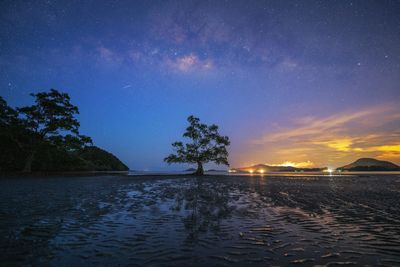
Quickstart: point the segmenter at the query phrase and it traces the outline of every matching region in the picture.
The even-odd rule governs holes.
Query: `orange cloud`
[[[291,122],[292,126],[285,128],[280,128],[261,137],[250,141],[250,146],[245,154],[248,160],[259,162],[271,161],[273,162],[290,160],[291,163],[300,162],[312,162],[317,166],[326,166],[333,167],[348,163],[360,157],[372,157],[394,161],[396,163],[400,163],[400,109],[393,104],[388,105],[371,107],[361,110],[343,112],[325,117],[309,117],[297,118]]]
[[[252,141],[254,143],[264,143],[282,140],[286,140],[289,138],[294,138],[308,136],[313,136],[323,134],[343,131],[349,123],[364,123],[366,119],[380,115],[392,115],[390,114],[386,114],[395,108],[391,105],[387,106],[380,106],[355,112],[348,112],[334,115],[324,118],[308,117],[296,119],[295,123],[299,126],[288,129],[284,129],[275,133],[265,135],[260,139]]]
[[[326,141],[318,141],[313,143],[316,144],[324,145],[328,146],[328,147],[338,151],[344,151],[346,152],[351,150],[351,147],[350,147],[353,143],[353,139],[351,138],[339,138],[341,139],[337,139]]]

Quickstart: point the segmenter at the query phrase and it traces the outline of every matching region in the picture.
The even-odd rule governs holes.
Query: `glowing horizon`
[[[269,131],[260,138],[252,139],[243,145],[244,152],[240,157],[236,166],[251,166],[264,162],[269,162],[265,165],[278,166],[307,167],[339,167],[350,163],[360,158],[373,158],[392,162],[398,165],[400,164],[400,108],[393,103],[356,110],[343,111],[328,116],[295,118],[288,122],[286,127],[277,126]],[[256,164],[247,165],[250,161]]]
[[[400,164],[400,46],[398,2],[392,1],[381,3],[362,1],[356,4],[344,1],[256,1],[250,5],[247,1],[217,1],[212,4],[206,1],[131,1],[121,2],[85,1],[77,5],[64,1],[45,1],[41,4],[28,0],[24,1],[2,1],[0,11],[3,22],[0,32],[2,42],[0,86],[0,95],[13,107],[23,106],[31,102],[31,94],[55,88],[70,95],[72,104],[79,106],[81,133],[90,136],[96,145],[113,153],[132,169],[167,170],[185,169],[187,166],[169,165],[162,161],[171,151],[170,143],[181,140],[188,115],[194,115],[206,124],[218,124],[221,134],[230,136],[229,161],[231,166],[237,167],[263,163],[280,166],[313,167],[339,167],[362,157],[369,157]],[[223,168],[211,164],[207,168]]]

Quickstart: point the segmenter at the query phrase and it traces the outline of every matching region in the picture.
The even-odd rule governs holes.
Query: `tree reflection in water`
[[[199,233],[209,231],[209,230],[217,232],[220,230],[220,223],[222,219],[229,218],[233,208],[229,206],[229,191],[226,185],[218,182],[207,180],[201,177],[197,177],[189,182],[189,186],[181,189],[175,197],[176,204],[175,209],[180,210],[183,208],[188,214],[182,219],[186,229],[189,231],[188,240],[195,241],[198,239]]]

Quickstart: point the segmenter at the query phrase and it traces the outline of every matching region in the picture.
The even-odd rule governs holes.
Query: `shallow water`
[[[259,177],[214,176],[201,178],[125,177],[121,176],[87,177],[32,178],[0,179],[0,265],[9,266],[27,265],[74,266],[124,265],[137,266],[314,266],[322,265],[331,266],[353,265],[400,266],[400,175],[383,176],[358,176]]]

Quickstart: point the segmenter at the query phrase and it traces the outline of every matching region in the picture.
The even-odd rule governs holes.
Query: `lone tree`
[[[35,155],[40,146],[49,143],[55,146],[70,150],[73,150],[92,142],[90,138],[79,134],[79,123],[75,116],[78,112],[78,108],[70,103],[70,98],[68,94],[60,92],[52,88],[49,92],[43,92],[35,94],[31,94],[35,99],[35,104],[27,107],[17,108],[17,110],[21,116],[20,120],[28,133],[28,142],[25,143],[24,150],[27,151],[27,157],[25,161],[24,172],[30,172]]]
[[[227,148],[230,144],[229,138],[226,136],[221,136],[218,131],[218,126],[214,124],[209,126],[205,124],[200,123],[200,119],[190,115],[187,119],[190,125],[187,127],[183,137],[191,139],[190,143],[183,144],[183,142],[174,142],[172,145],[177,154],[171,154],[163,160],[169,164],[174,163],[186,163],[197,164],[197,171],[193,174],[200,175],[204,174],[203,164],[210,162],[213,162],[219,165],[221,164],[229,166],[228,159],[228,153]]]

